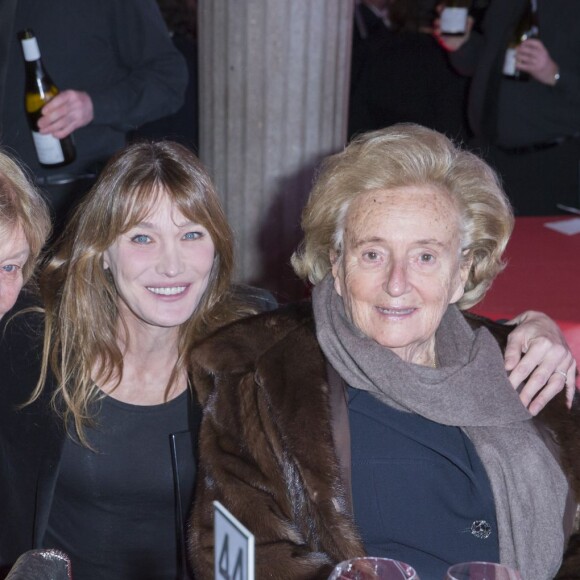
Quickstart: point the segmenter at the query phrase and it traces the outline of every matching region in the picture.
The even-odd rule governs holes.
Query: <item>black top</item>
[[[349,414],[352,454],[352,488],[355,519],[368,555],[397,559],[413,566],[422,580],[441,580],[451,564],[466,561],[480,561],[499,562],[499,548],[493,495],[487,475],[472,443],[460,428],[442,425],[415,414],[398,411],[383,404],[367,392],[349,388]]]
[[[45,386],[39,398],[32,404],[22,407],[35,387],[39,375],[43,340],[43,315],[38,313],[30,313],[13,318],[12,314],[37,303],[34,296],[29,296],[25,288],[12,312],[5,315],[0,321],[0,463],[4,477],[0,477],[0,578],[9,570],[19,556],[26,550],[45,547],[46,533],[63,449],[66,438],[60,416],[53,412],[51,401],[56,386],[54,376],[49,372]],[[184,481],[175,497],[181,500],[182,515],[186,516],[190,506],[191,488],[187,475],[192,464],[190,439],[197,441],[201,411],[196,395],[192,394],[190,405],[189,434],[183,430],[181,418],[170,430],[177,432],[173,446],[177,460],[162,473],[167,477],[173,467],[180,477],[174,479],[174,483]],[[246,287],[235,289],[241,300],[260,309],[272,309],[276,301],[270,294],[259,289]],[[148,418],[155,426],[154,416],[147,418],[148,410],[155,416],[155,407],[143,408],[144,424]],[[134,446],[138,449],[149,449],[149,445],[138,439]],[[131,442],[119,435],[117,442],[126,448]],[[138,480],[132,473],[128,481],[137,489]],[[163,435],[168,446],[167,429]],[[76,573],[75,580],[83,579]],[[159,443],[165,449],[165,443]]]
[[[465,116],[465,108],[468,82],[452,69],[445,52],[432,36],[418,32],[385,30],[368,43],[364,57],[364,61],[360,63],[357,78],[352,80],[349,110],[349,137],[367,131],[380,129],[401,122],[417,123],[444,133],[454,139],[464,139],[468,137],[467,120]]]
[[[95,452],[67,438],[64,445],[44,546],[61,549],[71,556],[73,576],[81,580],[112,579],[135,580],[175,580],[178,573],[175,498],[169,434],[188,430],[188,393],[186,392],[165,404],[149,406],[131,405],[105,396],[98,416],[98,426],[87,430],[88,439]],[[194,450],[189,436],[191,462],[180,465],[181,488],[189,491],[189,505],[195,477]]]

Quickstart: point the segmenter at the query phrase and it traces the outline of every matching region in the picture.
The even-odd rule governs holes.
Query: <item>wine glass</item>
[[[338,564],[329,578],[331,580],[419,580],[419,577],[414,569],[409,565],[403,562],[385,558],[361,557],[348,560]]]
[[[522,580],[520,573],[516,570],[504,565],[486,562],[467,562],[453,565],[448,570],[446,576],[446,580]]]

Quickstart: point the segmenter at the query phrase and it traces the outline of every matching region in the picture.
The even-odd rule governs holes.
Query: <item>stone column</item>
[[[289,271],[289,259],[300,238],[300,214],[311,185],[315,168],[323,157],[342,148],[345,142],[346,132],[353,4],[352,0],[201,0],[199,4],[200,98],[200,156],[214,178],[236,237],[237,276],[239,280],[271,288],[283,300],[297,297],[304,289]]]

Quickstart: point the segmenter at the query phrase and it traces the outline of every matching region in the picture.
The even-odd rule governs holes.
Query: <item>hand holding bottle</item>
[[[59,96],[59,91],[44,66],[42,61],[37,39],[31,29],[24,29],[17,34],[21,43],[25,64],[25,80],[24,109],[30,128],[39,163],[47,167],[59,167],[73,162],[76,156],[76,151],[73,140],[71,135],[59,139],[51,134],[46,128],[43,133],[39,128],[38,123],[43,114],[44,107]]]
[[[468,16],[467,19],[465,34],[461,35],[456,34],[452,35],[443,33],[441,27],[441,20],[440,15],[445,6],[442,4],[437,5],[437,11],[439,15],[435,20],[433,24],[433,34],[441,46],[446,50],[450,52],[456,51],[468,41],[470,34],[475,22],[472,16]]]
[[[88,125],[94,118],[93,104],[91,98],[86,92],[70,90],[66,90],[58,94],[49,101],[42,109],[42,114],[38,121],[38,128],[41,134],[51,134],[58,139],[63,139],[79,128]]]
[[[516,63],[517,69],[527,73],[536,80],[544,84],[552,85],[556,85],[556,75],[560,69],[557,64],[551,57],[548,51],[540,39],[527,39],[520,44],[517,48],[516,55]]]

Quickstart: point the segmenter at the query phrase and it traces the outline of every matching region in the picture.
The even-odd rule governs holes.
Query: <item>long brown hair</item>
[[[215,247],[215,255],[208,285],[193,315],[179,329],[178,358],[166,391],[187,366],[188,355],[193,345],[209,331],[237,315],[230,297],[230,280],[233,264],[232,233],[210,179],[198,159],[186,148],[176,143],[166,141],[157,143],[145,142],[129,145],[112,158],[66,228],[57,251],[40,276],[41,293],[46,307],[45,340],[42,375],[30,401],[38,397],[44,387],[49,365],[55,376],[57,385],[53,398],[53,407],[62,414],[66,425],[73,423],[76,434],[82,443],[88,445],[83,429],[91,422],[91,404],[103,395],[97,385],[112,381],[118,385],[123,375],[123,355],[118,345],[119,314],[117,303],[117,292],[111,276],[103,267],[103,254],[117,238],[147,217],[161,192],[167,195],[184,216],[207,228]]]

